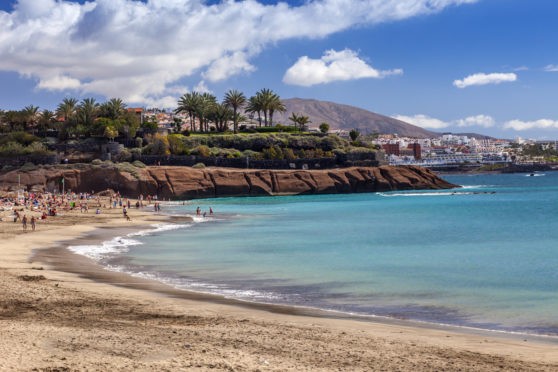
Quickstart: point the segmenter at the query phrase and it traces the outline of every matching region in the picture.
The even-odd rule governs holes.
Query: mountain
[[[358,129],[361,133],[366,134],[377,132],[383,134],[396,134],[403,136],[422,138],[439,137],[440,133],[432,132],[424,129],[393,118],[368,111],[360,108],[324,101],[309,99],[294,98],[282,100],[287,109],[285,113],[278,113],[274,114],[274,122],[279,122],[283,124],[290,124],[288,118],[292,112],[298,113],[309,116],[311,122],[310,126],[318,126],[323,122],[329,123],[331,129],[341,129],[345,130]]]

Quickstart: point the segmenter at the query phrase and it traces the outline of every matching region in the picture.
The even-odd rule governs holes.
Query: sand
[[[398,324],[296,315],[296,311],[283,311],[279,308],[249,307],[204,296],[180,296],[171,289],[121,274],[100,275],[106,271],[80,256],[73,256],[61,248],[41,257],[42,262],[30,261],[33,251],[89,235],[97,228],[110,227],[92,233],[109,235],[111,229],[127,229],[162,221],[165,217],[131,209],[132,221],[126,221],[119,210],[104,210],[101,215],[74,212],[39,223],[36,232],[21,233],[21,225],[5,220],[0,225],[0,370],[15,371],[132,370],[167,371],[190,370],[263,371],[305,370],[310,371],[362,371],[367,370],[390,371],[526,371],[558,371],[558,345],[517,337],[509,338]],[[59,269],[67,268],[69,272],[52,269],[60,259]],[[81,276],[76,274],[83,267]]]

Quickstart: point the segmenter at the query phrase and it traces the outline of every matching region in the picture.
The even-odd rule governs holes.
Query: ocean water
[[[444,176],[448,181],[465,186],[461,189],[445,191],[424,191],[337,195],[208,199],[166,204],[163,211],[177,215],[193,215],[197,205],[206,212],[211,205],[216,213],[211,217],[196,217],[193,223],[157,225],[148,230],[113,239],[98,246],[77,246],[70,249],[94,259],[112,269],[163,281],[179,288],[216,294],[247,301],[295,305],[365,316],[380,316],[505,331],[558,335],[558,171],[531,175],[522,174],[498,175],[460,175]]]

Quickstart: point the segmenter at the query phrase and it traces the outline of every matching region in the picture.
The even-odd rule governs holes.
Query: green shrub
[[[5,136],[1,137],[0,142],[0,144],[5,144],[9,142],[15,142],[24,146],[27,146],[34,142],[36,142],[40,141],[40,138],[25,132],[13,132]]]
[[[260,160],[264,159],[263,153],[250,150],[246,150],[242,152],[242,156],[245,157],[247,157],[256,160]]]
[[[208,157],[211,155],[210,151],[208,147],[203,145],[199,145],[197,149],[196,154],[197,155],[204,157]]]
[[[287,159],[296,159],[296,155],[295,155],[293,150],[291,148],[287,148],[283,150],[284,158]]]
[[[170,154],[168,138],[159,134],[155,134],[152,141],[151,146],[151,154],[154,155],[168,155]]]
[[[197,169],[202,169],[206,167],[205,164],[200,162],[201,163],[196,163],[196,164],[191,167]]]
[[[142,162],[138,160],[134,161],[131,163],[137,168],[146,168],[146,165]]]
[[[25,163],[19,170],[23,172],[29,172],[38,169],[38,166],[37,166],[32,163],[28,162],[29,163]]]
[[[134,148],[130,150],[131,155],[132,153],[132,158],[136,158],[140,156],[141,156],[142,152],[142,148]]]
[[[94,159],[91,163],[91,164],[96,165],[101,165],[103,162],[99,159]]]
[[[185,155],[188,150],[185,146],[183,140],[184,136],[179,134],[172,134],[167,137],[169,146],[170,153],[174,155]]]
[[[11,141],[13,142],[7,142],[6,144],[0,145],[0,155],[5,156],[22,155],[24,152],[24,148],[21,144]]]
[[[281,148],[277,146],[270,146],[272,147],[263,150],[264,157],[268,159],[282,159],[285,157]]]
[[[132,153],[127,149],[125,149],[115,156],[115,160],[118,162],[128,162],[132,160]]]

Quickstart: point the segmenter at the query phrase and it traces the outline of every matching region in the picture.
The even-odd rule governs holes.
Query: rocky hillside
[[[317,126],[323,122],[329,123],[332,129],[339,129],[350,130],[356,128],[362,133],[368,134],[375,132],[386,134],[397,134],[401,136],[407,136],[421,138],[437,137],[441,135],[393,118],[371,112],[360,108],[329,102],[310,99],[295,98],[283,100],[287,110],[284,114],[276,113],[273,120],[285,124],[290,123],[288,119],[292,112],[299,113],[309,116],[313,126]]]
[[[135,197],[141,195],[156,194],[160,197],[179,199],[205,198],[227,196],[258,196],[275,195],[356,193],[399,190],[428,189],[447,189],[456,187],[437,176],[429,170],[417,167],[357,167],[341,169],[308,171],[298,170],[246,170],[223,168],[196,169],[188,167],[150,167],[139,169],[136,175],[116,169],[104,169],[100,168],[51,170],[39,169],[28,172],[13,171],[0,175],[0,186],[13,190],[17,189],[18,174],[21,178],[21,183],[28,190],[36,191],[51,190],[61,187],[61,181],[64,177],[66,190],[78,192],[87,192],[111,189],[118,191],[124,196]]]

